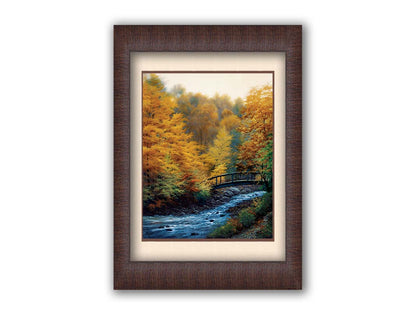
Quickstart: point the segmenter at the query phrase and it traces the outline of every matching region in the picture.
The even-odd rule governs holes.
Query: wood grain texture
[[[114,289],[302,289],[302,26],[114,26]],[[130,242],[129,216],[130,212],[130,79],[130,51],[157,52],[282,52],[286,52],[286,261],[282,262],[133,262],[129,260]]]

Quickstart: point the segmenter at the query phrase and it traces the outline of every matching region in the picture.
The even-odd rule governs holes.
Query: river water
[[[218,206],[212,209],[202,211],[198,213],[178,216],[174,215],[165,215],[143,216],[143,238],[148,239],[157,239],[174,238],[185,239],[206,238],[208,234],[218,227],[224,224],[231,215],[227,212],[228,209],[244,201],[256,198],[261,196],[266,193],[263,191],[257,191],[252,193],[236,195],[230,198],[229,202]]]

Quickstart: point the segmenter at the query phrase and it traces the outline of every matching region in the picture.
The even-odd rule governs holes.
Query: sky
[[[170,91],[172,87],[178,84],[184,86],[187,92],[197,93],[199,92],[211,97],[217,93],[222,94],[228,94],[233,101],[240,96],[243,100],[252,88],[272,83],[272,73],[188,73],[158,73],[158,75],[164,83],[167,90]]]

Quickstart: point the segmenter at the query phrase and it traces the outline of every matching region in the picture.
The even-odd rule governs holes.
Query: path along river
[[[227,211],[228,209],[237,205],[242,202],[262,196],[266,192],[262,191],[258,191],[246,194],[241,194],[231,197],[229,201],[212,209],[205,210],[195,214],[181,215],[165,215],[143,216],[143,238],[146,239],[183,238],[187,239],[192,238],[206,238],[209,233],[226,222],[230,215]]]

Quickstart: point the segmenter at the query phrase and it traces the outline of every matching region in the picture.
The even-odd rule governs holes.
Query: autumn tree
[[[162,82],[156,74],[145,77],[143,85],[143,199],[150,209],[158,208],[164,203],[176,199],[185,193],[199,192],[199,185],[207,174],[207,165],[200,156],[202,147],[192,140],[192,134],[186,133],[183,115],[175,112],[177,105],[175,98],[167,93]]]
[[[156,203],[152,204],[159,209],[162,204],[163,200],[167,200],[178,199],[184,192],[184,187],[183,189],[185,183],[182,178],[183,175],[178,165],[174,163],[169,154],[165,156],[164,163],[157,177],[153,180],[151,185],[147,184],[144,189],[143,194],[143,198],[146,203],[152,200]]]
[[[203,103],[197,105],[191,112],[189,117],[188,124],[189,130],[193,133],[195,141],[199,144],[207,146],[215,137],[217,133],[218,129],[218,113],[217,109],[214,104],[207,103]]]
[[[224,127],[231,136],[231,159],[228,168],[227,172],[231,173],[236,171],[237,158],[238,152],[238,147],[241,143],[241,134],[237,130],[241,123],[241,119],[235,115],[232,111],[228,109],[224,109],[222,113],[222,118],[220,122],[220,127]]]
[[[271,189],[273,165],[273,97],[271,85],[251,90],[245,101],[238,99],[233,104],[228,95],[215,95],[212,99],[200,93],[188,93],[183,86],[176,86],[167,93],[163,83],[156,74],[144,75],[143,90],[142,140],[143,146],[143,199],[146,209],[157,209],[180,201],[205,198],[209,196],[210,186],[208,178],[233,171],[238,167],[239,171],[253,170],[260,172],[267,188]]]
[[[219,131],[211,146],[209,147],[208,154],[212,167],[211,176],[220,175],[226,173],[230,163],[232,154],[231,149],[231,143],[232,137],[223,126]]]
[[[224,109],[221,115],[220,127],[224,127],[227,131],[230,131],[237,128],[240,124],[241,122],[240,118],[235,115],[234,114],[231,110],[227,109]]]
[[[269,190],[272,185],[273,141],[273,92],[270,84],[263,87],[252,89],[246,99],[246,105],[241,109],[242,115],[242,122],[240,127],[238,128],[242,135],[242,143],[239,149],[238,166],[240,170],[252,170],[260,172],[263,181]]]
[[[175,106],[174,101],[165,94],[163,84],[156,75],[150,75],[145,78],[143,85],[143,171],[146,178],[153,180],[161,170],[162,162],[165,155],[161,149],[155,147],[165,144],[163,139],[166,131],[168,131],[171,125],[171,113]]]
[[[175,97],[177,102],[177,106],[174,111],[183,115],[187,133],[193,133],[193,138],[198,144],[206,146],[212,142],[218,130],[218,110],[212,103],[211,99],[200,93],[187,93],[185,89],[181,85],[177,85],[170,91]]]
[[[209,97],[200,93],[189,93],[189,100],[192,106],[196,107],[197,106],[201,104],[209,103]]]
[[[217,93],[216,93],[214,97],[211,100],[212,103],[217,107],[218,111],[218,115],[220,118],[224,109],[229,109],[229,111],[232,107],[232,102],[230,96],[225,94],[226,95],[221,95]]]

